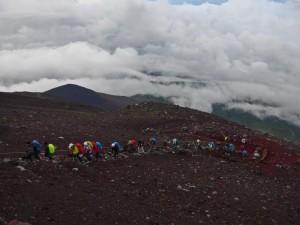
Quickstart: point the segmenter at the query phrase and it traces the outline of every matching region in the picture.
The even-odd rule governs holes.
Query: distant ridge
[[[78,103],[71,102],[47,95],[43,93],[31,92],[14,92],[12,93],[0,92],[0,107],[6,108],[27,109],[31,110],[35,109],[41,110],[43,109],[62,110],[80,111],[87,112],[92,112],[103,111],[97,108]]]
[[[128,105],[135,104],[139,102],[129,97],[122,96],[118,96],[112,95],[96,92],[87,88],[72,84],[68,84],[58,87],[54,88],[43,93],[63,100],[64,100],[93,107],[98,108],[104,111],[111,111],[119,109],[124,108]]]

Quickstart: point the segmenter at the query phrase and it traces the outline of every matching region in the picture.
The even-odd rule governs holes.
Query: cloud
[[[105,1],[95,0],[60,0],[46,1],[30,0],[25,2],[21,0],[1,1],[0,4],[0,79],[0,91],[43,91],[67,83],[75,83],[100,92],[128,96],[140,93],[148,93],[172,98],[178,104],[210,112],[214,103],[224,103],[230,108],[239,108],[261,117],[269,115],[277,116],[300,126],[300,107],[297,103],[300,95],[300,63],[300,8],[299,1],[244,0],[242,5],[239,0],[219,1],[185,1],[193,4],[181,4],[179,0],[171,4],[166,0],[149,1],[137,0],[120,1],[116,0]]]

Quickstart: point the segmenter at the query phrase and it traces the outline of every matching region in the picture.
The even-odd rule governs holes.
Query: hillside
[[[221,117],[225,119],[239,124],[261,132],[270,134],[270,135],[296,143],[300,144],[300,128],[294,125],[280,119],[276,117],[267,117],[263,119],[258,118],[250,113],[241,110],[235,109],[229,109],[223,104],[213,104],[213,110],[211,114]],[[138,95],[130,96],[134,99],[141,102],[153,102],[170,104],[174,104],[169,98],[165,98],[160,96],[145,95]]]
[[[297,185],[299,181],[299,146],[252,130],[209,114],[190,109],[168,104],[142,103],[111,112],[67,110],[54,107],[46,107],[48,100],[28,101],[23,106],[13,105],[13,101],[2,95],[0,113],[1,122],[0,129],[0,222],[16,219],[34,224],[100,224],[137,224],[296,224],[300,215],[297,209]],[[224,144],[224,135],[230,136],[230,141],[239,149],[241,138],[246,137],[248,141],[248,149],[250,156],[257,146],[263,146],[268,149],[268,157],[262,162],[241,158],[239,152],[230,157],[218,151],[209,153],[206,147],[208,142],[214,141],[220,149]],[[104,147],[105,155],[104,160],[81,163],[72,161],[66,150],[70,142],[82,142],[88,140],[101,141]],[[143,155],[122,153],[119,160],[113,160],[110,149],[111,143],[116,139],[124,146],[130,139],[141,139],[145,141],[154,136],[158,137],[158,151]],[[57,146],[57,155],[53,161],[42,160],[31,162],[19,160],[26,148],[26,142],[35,138],[53,143]],[[173,153],[168,142],[175,137],[180,140],[182,147],[181,152]],[[198,138],[203,142],[203,148],[196,150],[193,144]],[[8,94],[13,100],[16,96]],[[147,144],[144,149],[149,150]]]
[[[267,117],[263,119],[258,118],[250,113],[241,110],[235,109],[226,109],[225,105],[217,104],[213,106],[213,110],[212,114],[219,116],[223,118],[246,126],[252,129],[254,129],[264,133],[268,133],[274,136],[294,142],[300,144],[300,128],[294,125],[280,119],[276,117]]]
[[[110,111],[123,108],[127,106],[127,105],[131,105],[137,103],[137,101],[131,98],[123,96],[107,95],[109,94],[99,93],[91,90],[77,85],[72,84],[68,84],[43,92],[47,95],[58,98],[62,100],[65,100],[79,104],[78,103],[92,107],[98,108],[103,111]]]
[[[4,110],[8,108],[19,109],[23,108],[37,110],[40,108],[41,110],[46,109],[60,110],[83,111],[93,112],[98,111],[102,111],[98,108],[93,107],[85,105],[78,103],[59,99],[42,93],[22,92],[18,92],[10,93],[0,92],[0,105]]]

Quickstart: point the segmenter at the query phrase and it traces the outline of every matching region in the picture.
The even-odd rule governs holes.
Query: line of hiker
[[[25,154],[22,158],[22,159],[32,161],[32,157],[34,156],[38,161],[40,159],[40,155],[42,150],[42,144],[36,139],[31,142],[29,141],[26,142],[27,146],[27,149]],[[55,153],[56,147],[52,144],[45,141],[44,144],[45,157],[49,158],[51,160]]]
[[[125,144],[123,148],[118,141],[114,141],[108,149],[112,150],[105,152],[102,143],[99,141],[85,141],[82,143],[70,143],[67,148],[69,150],[69,154],[72,158],[73,161],[77,160],[81,162],[84,161],[97,161],[105,157],[105,153],[112,154],[113,158],[117,159],[121,150],[125,153],[129,153],[129,154],[137,152],[141,154],[146,153],[144,146],[145,146],[144,141],[140,140],[134,141],[136,140],[129,140],[127,144]],[[33,161],[33,157],[34,159],[39,160],[43,148],[45,153],[45,158],[52,160],[57,148],[54,144],[49,143],[45,141],[43,145],[38,141],[40,140],[36,139],[31,142],[26,142],[27,146],[27,150],[25,154],[22,158],[24,160]],[[156,138],[152,137],[145,145],[150,146],[150,150],[157,150],[157,142]]]
[[[241,141],[240,145],[237,147],[231,142],[229,137],[228,136],[224,136],[224,142],[218,143],[213,141],[207,142],[202,142],[198,139],[196,142],[195,148],[199,150],[200,149],[207,149],[209,154],[210,153],[220,153],[229,156],[239,156],[244,159],[247,158],[255,160],[262,160],[266,157],[267,153],[267,149],[262,146],[259,146],[255,148],[255,150],[252,155],[249,156],[248,151],[250,147],[246,138],[242,138]]]
[[[82,143],[70,143],[68,146],[69,154],[72,158],[73,161],[97,161],[100,159],[104,159],[107,155],[111,155],[114,159],[118,159],[120,151],[127,154],[139,153],[137,154],[146,154],[156,152],[158,151],[158,142],[156,137],[151,137],[146,143],[142,140],[136,140],[132,139],[122,146],[118,141],[113,141],[110,147],[104,147],[100,141],[85,141]],[[200,150],[202,151],[206,149],[208,153],[222,153],[229,156],[235,155],[239,155],[243,158],[248,158],[259,160],[267,152],[262,152],[260,148],[257,148],[253,154],[249,157],[247,150],[248,146],[246,138],[242,138],[241,145],[237,148],[230,141],[229,137],[224,136],[224,142],[216,142],[212,141],[208,142],[201,141],[198,139],[194,142],[186,142],[184,141],[180,142],[176,137],[169,141],[162,141],[162,152],[171,152],[175,153],[181,151],[188,151],[193,153]],[[42,149],[44,147],[45,157],[52,161],[56,148],[54,144],[45,141],[43,145],[36,139],[31,142],[27,142],[28,149],[22,159],[32,161],[32,157],[39,160]],[[109,150],[104,152],[104,148]],[[188,145],[185,147],[185,142]]]

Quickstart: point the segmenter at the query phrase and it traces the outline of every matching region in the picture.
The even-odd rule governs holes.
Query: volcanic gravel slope
[[[199,111],[176,106],[150,103],[144,103],[109,113],[72,111],[38,107],[34,105],[18,107],[17,105],[1,105],[0,112],[0,221],[4,222],[16,219],[34,224],[180,224],[299,224],[299,146],[272,137]],[[251,155],[255,148],[262,145],[268,149],[268,156],[262,163],[247,159],[241,159],[239,155],[227,156],[220,153],[209,154],[205,148],[195,151],[191,143],[198,139],[204,142],[213,141],[222,147],[223,135],[229,136],[231,141],[238,147],[243,136],[248,139],[248,150]],[[88,163],[72,162],[65,151],[69,143],[82,142],[86,140],[99,140],[104,144],[107,159]],[[115,139],[124,145],[129,139],[141,139],[146,141],[155,134],[159,142],[159,151],[145,155],[123,155],[117,160],[111,160],[109,146]],[[42,142],[46,140],[58,146],[57,155],[53,161],[42,160],[29,163],[18,159],[26,149],[26,141],[38,138]],[[165,142],[175,137],[180,140],[184,150],[179,153],[172,153]]]

